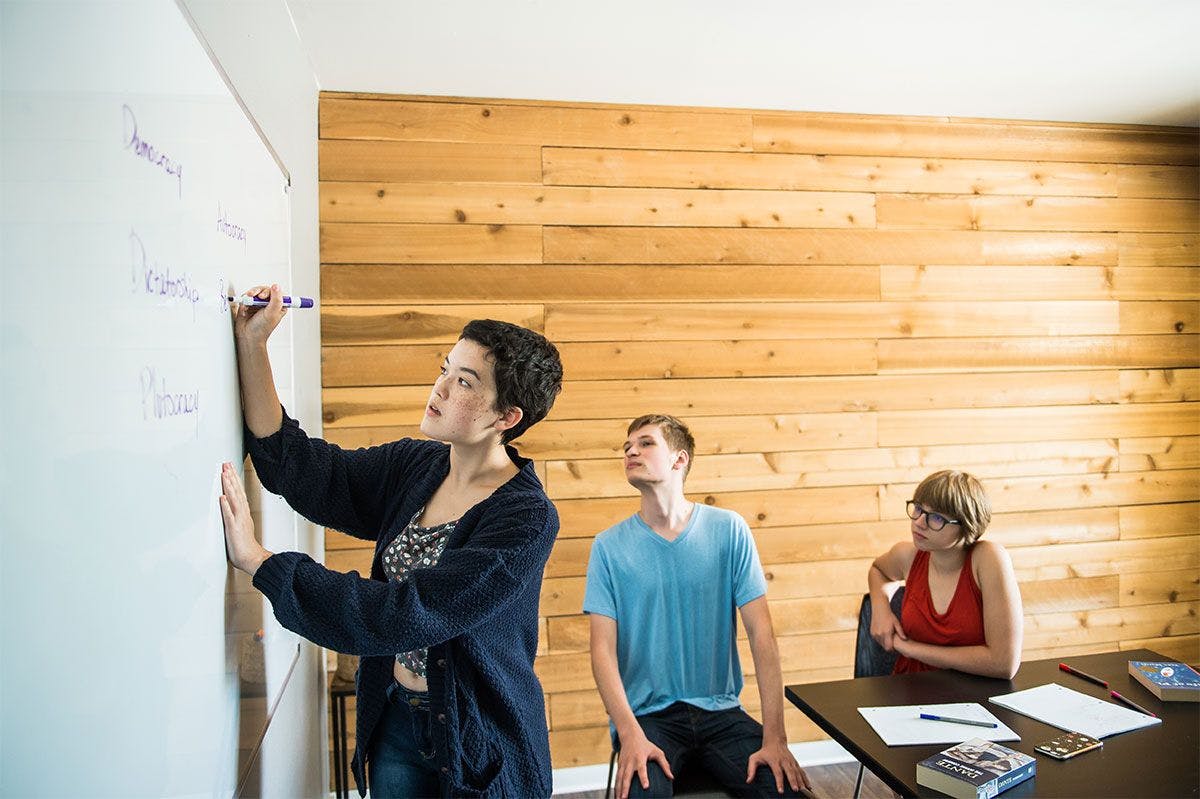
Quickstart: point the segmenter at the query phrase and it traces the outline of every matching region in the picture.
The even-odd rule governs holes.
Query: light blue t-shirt
[[[731,511],[697,503],[686,528],[674,541],[666,541],[636,514],[597,535],[591,549],[583,611],[604,615],[617,620],[617,663],[628,700],[635,716],[655,712],[680,700],[709,711],[738,707],[743,680],[736,644],[736,609],[766,593],[766,583],[751,533],[742,517]]]

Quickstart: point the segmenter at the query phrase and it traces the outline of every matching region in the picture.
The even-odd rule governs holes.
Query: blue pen
[[[295,308],[311,308],[315,307],[315,300],[311,298],[283,296],[282,303],[284,307]],[[231,304],[240,304],[245,306],[258,307],[266,307],[269,303],[269,299],[261,299],[244,295],[239,297],[226,297]]]
[[[920,713],[920,719],[932,720],[963,724],[974,726],[990,728],[998,728],[998,724],[993,722],[958,718],[925,713]]]

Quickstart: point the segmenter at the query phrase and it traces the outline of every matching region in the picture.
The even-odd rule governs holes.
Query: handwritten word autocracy
[[[218,232],[234,240],[245,242],[247,237],[245,228],[231,223],[218,202],[217,211],[217,228]]]
[[[157,262],[151,263],[144,244],[136,232],[131,229],[129,234],[131,253],[131,273],[133,292],[168,299],[179,299],[191,304],[194,318],[196,305],[201,299],[200,292],[187,272],[177,275],[172,275],[170,267],[161,267]]]
[[[178,194],[182,197],[182,164],[157,148],[152,144],[139,136],[137,122],[133,110],[127,105],[123,105],[124,148],[130,150],[136,156],[145,160],[151,164],[160,168],[168,175],[175,176],[177,180]]]
[[[145,421],[199,413],[199,388],[184,392],[172,391],[168,389],[165,378],[159,377],[154,367],[143,367],[140,377],[143,417]]]

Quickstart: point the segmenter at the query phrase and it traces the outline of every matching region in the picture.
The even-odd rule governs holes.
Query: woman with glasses
[[[979,540],[991,519],[990,504],[981,483],[970,474],[950,470],[932,473],[919,484],[906,507],[912,540],[898,543],[874,561],[868,573],[872,610],[871,636],[886,650],[898,653],[894,674],[945,668],[1010,680],[1019,669],[1023,632],[1023,614],[1020,594],[1008,553],[1000,544]],[[883,586],[902,579],[907,584],[899,620],[892,612]]]

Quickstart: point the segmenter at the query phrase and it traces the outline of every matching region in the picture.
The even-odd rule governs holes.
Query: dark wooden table
[[[1200,703],[1159,701],[1128,674],[1128,661],[1172,661],[1147,649],[1025,662],[1012,682],[946,671],[786,686],[788,699],[897,793],[906,797],[942,794],[916,785],[916,763],[950,746],[946,744],[887,747],[858,711],[858,707],[978,701],[1019,735],[1021,740],[1003,744],[1037,758],[1036,778],[1003,792],[1004,799],[1022,797],[1180,797],[1200,795]],[[1162,718],[1162,724],[1105,738],[1103,748],[1062,762],[1034,752],[1034,746],[1061,733],[1059,729],[988,702],[989,697],[1054,682],[1091,696],[1108,699],[1106,689],[1058,670],[1060,661],[1108,681],[1111,687]]]

